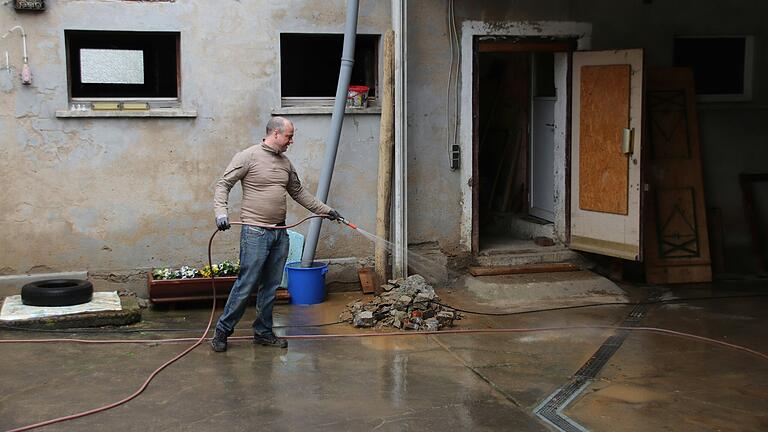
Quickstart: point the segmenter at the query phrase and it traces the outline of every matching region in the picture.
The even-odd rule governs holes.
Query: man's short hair
[[[288,124],[292,124],[289,120],[283,117],[276,116],[276,117],[271,117],[266,126],[266,134],[269,135],[275,130],[281,134],[285,133],[285,129]]]

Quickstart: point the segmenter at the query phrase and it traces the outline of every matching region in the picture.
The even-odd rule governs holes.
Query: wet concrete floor
[[[247,341],[232,341],[226,354],[213,353],[206,343],[159,374],[140,397],[107,412],[42,428],[47,431],[98,430],[133,431],[239,431],[262,430],[289,431],[400,431],[405,430],[542,431],[553,430],[533,414],[534,407],[565,383],[614,332],[603,328],[545,332],[393,336],[358,338],[292,339],[287,350],[254,346]],[[598,375],[563,413],[590,431],[768,431],[768,361],[749,354],[679,337],[633,331]],[[154,369],[185,348],[186,344],[87,345],[59,343],[55,344],[0,344],[0,430],[7,430],[97,407],[123,398],[134,392]],[[768,297],[682,302],[651,306],[640,325],[666,328],[718,339],[768,353]],[[36,333],[0,330],[0,339],[80,337],[90,339],[155,339],[196,335],[196,331],[170,331],[205,327],[209,311],[202,306],[144,311],[143,323],[129,327],[148,330],[140,334]],[[503,317],[466,315],[455,328],[474,329],[601,325],[617,325],[629,314],[630,306],[606,306]],[[301,325],[335,321],[344,304],[362,295],[342,292],[315,306],[276,306],[277,325]],[[768,294],[767,282],[733,282],[662,289],[665,298],[755,294]],[[362,331],[343,325],[320,327],[284,327],[277,332],[288,335],[357,333]],[[440,293],[453,304],[470,309],[478,305],[470,293],[459,291]],[[629,298],[638,299],[650,293],[652,287],[627,287]],[[248,311],[236,335],[248,336],[253,310]],[[498,312],[485,303],[481,309]]]

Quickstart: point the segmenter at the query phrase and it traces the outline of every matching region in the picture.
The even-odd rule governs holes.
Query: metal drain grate
[[[584,390],[589,383],[589,381],[582,378],[577,378],[571,380],[564,386],[559,389],[548,398],[543,401],[534,411],[538,417],[558,430],[568,432],[587,432],[587,430],[580,425],[563,414],[562,411],[574,398]]]
[[[615,334],[609,337],[583,366],[573,375],[572,379],[553,393],[534,409],[535,415],[558,430],[566,432],[588,432],[584,428],[561,412],[587,387],[609,360],[621,346],[630,332],[626,330],[617,330]],[[648,305],[636,305],[619,326],[623,327],[630,327],[637,326],[647,313]],[[652,302],[657,296],[648,300]]]

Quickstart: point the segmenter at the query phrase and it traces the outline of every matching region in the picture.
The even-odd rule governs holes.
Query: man
[[[242,226],[240,244],[240,273],[231,291],[223,312],[218,321],[211,344],[214,351],[222,352],[227,350],[227,339],[232,333],[243,314],[252,291],[261,282],[262,286],[257,293],[257,317],[253,324],[254,343],[267,346],[287,348],[287,339],[277,337],[273,332],[272,314],[276,291],[281,280],[289,248],[289,242],[286,230],[278,227],[285,225],[286,207],[286,192],[301,205],[316,214],[328,214],[331,221],[342,218],[338,212],[320,201],[302,187],[295,169],[284,153],[293,141],[294,127],[291,121],[281,117],[272,117],[267,124],[265,136],[260,143],[236,154],[215,186],[214,206],[218,230],[226,230],[231,227],[228,218],[228,197],[231,189],[239,180],[242,185],[241,220],[246,225]]]

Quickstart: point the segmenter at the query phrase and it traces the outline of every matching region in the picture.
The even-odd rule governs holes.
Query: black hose
[[[509,316],[573,309],[620,305],[625,306],[645,305],[695,301],[702,301],[726,299],[734,299],[768,297],[768,294],[747,294],[743,295],[712,296],[679,298],[638,302],[609,302],[539,309],[511,312],[503,312],[497,313],[473,311],[433,301],[436,304],[460,312],[475,315],[498,316]],[[198,332],[202,329],[166,328],[138,329],[104,329],[82,328],[60,329],[37,329],[6,325],[0,325],[0,329],[12,331],[18,331],[44,333],[82,333],[99,334],[122,333]],[[273,328],[305,328],[331,326],[347,323],[350,321],[337,321],[328,323],[297,325],[277,325]],[[251,330],[243,328],[234,330]]]
[[[434,301],[432,302],[441,306],[461,312],[475,315],[498,316],[507,316],[546,312],[564,310],[586,308],[602,306],[623,305],[629,306],[646,305],[680,302],[708,300],[748,298],[761,297],[768,297],[768,294],[751,294],[749,295],[719,296],[693,297],[689,298],[681,298],[661,300],[654,300],[635,302],[614,302],[596,303],[581,305],[566,306],[549,308],[528,310],[512,312],[497,312],[499,313],[473,311],[460,308]]]

